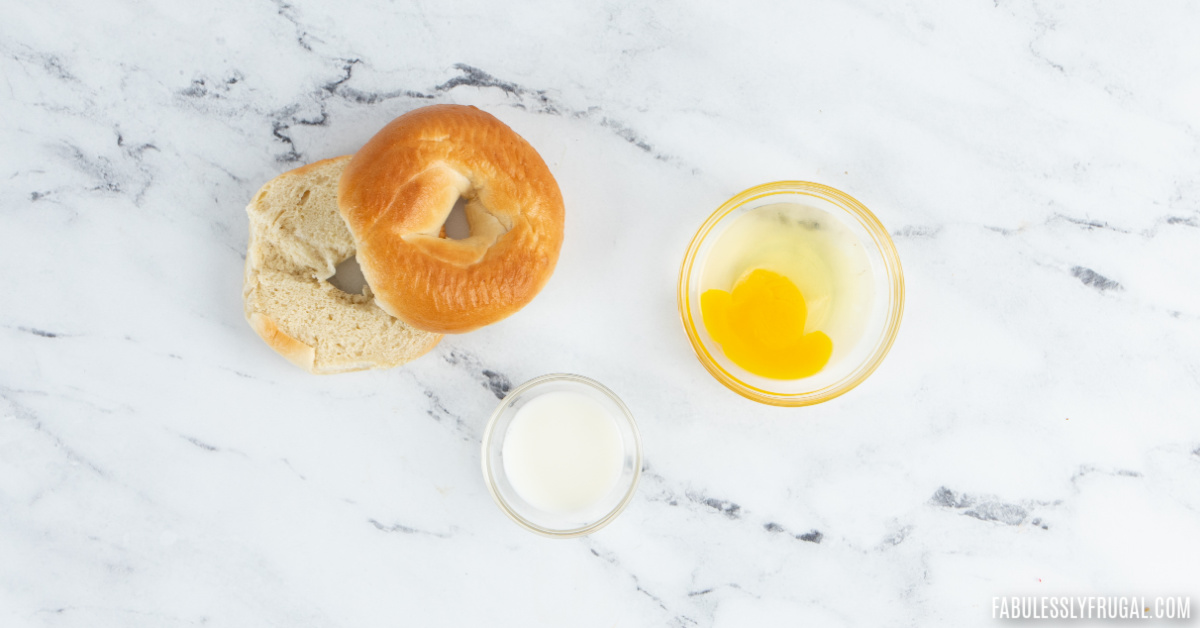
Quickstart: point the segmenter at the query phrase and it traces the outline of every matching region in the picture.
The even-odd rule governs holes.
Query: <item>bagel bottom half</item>
[[[338,180],[350,158],[346,156],[322,161],[284,173],[263,186],[248,207],[250,234],[243,289],[245,315],[252,328],[275,350],[296,365],[318,374],[393,367],[415,359],[431,350],[443,336],[416,329],[379,309],[368,285],[360,295],[343,292],[329,282],[339,264],[355,255],[355,243],[339,213],[337,201]]]

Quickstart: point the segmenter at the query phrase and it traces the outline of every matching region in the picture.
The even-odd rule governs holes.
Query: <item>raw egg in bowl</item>
[[[865,206],[841,191],[817,183],[786,181],[760,185],[740,193],[722,205],[703,224],[689,245],[680,274],[678,295],[681,318],[692,347],[704,367],[726,387],[754,401],[781,406],[800,406],[821,403],[849,391],[868,377],[882,362],[897,335],[903,310],[904,282],[898,254],[886,229]]]

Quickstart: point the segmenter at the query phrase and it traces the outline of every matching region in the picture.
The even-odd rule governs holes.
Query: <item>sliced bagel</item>
[[[263,186],[248,207],[250,234],[243,289],[245,315],[251,326],[266,343],[294,364],[319,374],[392,367],[408,362],[430,351],[441,338],[440,334],[419,330],[389,315],[377,305],[368,285],[360,295],[343,292],[329,282],[340,264],[355,255],[355,243],[339,212],[337,198],[338,182],[350,157],[345,156],[314,163],[282,174]]]
[[[529,143],[497,118],[474,107],[446,104],[423,107],[401,115],[370,139],[354,156],[340,180],[338,199],[341,213],[357,245],[362,271],[384,310],[418,328],[440,333],[464,333],[504,319],[527,305],[549,281],[558,258],[564,235],[564,207],[561,192],[546,163]],[[471,234],[461,241],[442,237],[439,231],[461,197]]]

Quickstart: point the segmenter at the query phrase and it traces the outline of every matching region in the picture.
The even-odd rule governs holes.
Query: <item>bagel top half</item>
[[[416,328],[439,333],[462,333],[499,321],[527,305],[548,281],[556,264],[563,237],[564,208],[560,190],[544,161],[527,142],[494,116],[470,106],[436,105],[411,111],[390,122],[353,156],[339,182],[338,201],[340,211],[356,242],[358,261],[381,309]],[[443,224],[460,197],[465,200],[465,212],[470,228],[470,236],[459,241],[441,236]]]

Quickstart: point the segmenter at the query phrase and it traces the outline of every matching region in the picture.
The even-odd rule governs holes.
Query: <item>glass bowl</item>
[[[688,247],[681,269],[678,287],[678,305],[684,328],[691,344],[702,365],[721,383],[738,394],[758,402],[779,406],[803,406],[824,402],[845,393],[862,382],[879,366],[895,340],[901,320],[904,300],[904,281],[899,257],[889,234],[877,218],[857,200],[834,188],[810,182],[782,181],[757,186],[741,192],[721,205],[702,225]],[[865,304],[864,322],[857,341],[844,348],[835,347],[834,357],[821,371],[807,378],[792,380],[775,380],[752,374],[729,360],[704,328],[700,305],[701,283],[706,258],[724,230],[742,215],[754,209],[776,203],[795,203],[811,210],[823,220],[834,220],[850,231],[856,246],[861,246],[871,270],[870,302]]]
[[[622,401],[609,389],[592,379],[572,374],[547,374],[529,381],[512,390],[496,408],[486,428],[482,443],[482,465],[485,482],[495,502],[508,517],[528,530],[548,537],[569,538],[590,534],[602,528],[616,518],[631,501],[640,477],[642,465],[642,452],[639,432],[634,418]],[[541,395],[560,391],[580,393],[598,402],[612,419],[619,432],[622,449],[622,465],[617,482],[605,496],[584,509],[566,513],[543,510],[529,503],[514,489],[507,476],[503,460],[504,443],[508,428],[519,411],[525,404]]]

